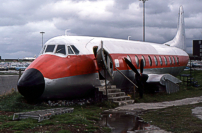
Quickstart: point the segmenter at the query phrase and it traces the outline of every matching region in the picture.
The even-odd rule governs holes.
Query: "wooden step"
[[[108,98],[113,97],[125,96],[125,92],[118,92],[114,93],[108,93]]]
[[[133,104],[134,102],[134,100],[127,100],[123,101],[115,101],[113,102],[118,103],[119,106],[128,105],[129,104]]]
[[[116,89],[116,85],[108,85],[107,88],[110,89]]]
[[[115,101],[121,101],[130,100],[130,97],[128,96],[118,96],[120,97],[115,97],[107,98],[110,100],[114,102]]]
[[[108,89],[107,92],[110,93],[116,93],[121,92],[121,89]],[[105,96],[106,94],[106,90],[105,90],[103,91],[102,91]]]
[[[128,96],[126,96],[125,92],[121,92],[121,89],[116,88],[116,85],[107,85],[108,99],[109,100],[111,101],[119,104],[119,106],[130,104],[134,103],[134,100],[130,100],[132,99]],[[96,86],[96,89],[97,87],[99,91],[103,93],[103,95],[106,95],[106,86]]]
[[[96,89],[97,87],[99,91],[101,91],[105,90],[106,86],[96,86]],[[108,84],[107,89],[116,89],[116,85],[109,85]]]

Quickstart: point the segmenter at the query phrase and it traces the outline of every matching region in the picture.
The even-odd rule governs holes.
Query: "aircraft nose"
[[[18,86],[17,84],[18,90],[25,98],[30,99],[36,99],[40,97],[43,93],[45,88],[45,83],[44,78],[42,74],[39,70],[32,68],[27,70],[22,74],[22,75],[18,82]]]

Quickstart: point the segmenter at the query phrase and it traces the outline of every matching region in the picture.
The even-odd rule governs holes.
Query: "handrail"
[[[119,70],[115,67],[116,70],[122,75],[131,83],[137,88],[139,87],[134,83],[127,77]]]

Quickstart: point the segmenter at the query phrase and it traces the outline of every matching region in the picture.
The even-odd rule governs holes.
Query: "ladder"
[[[75,108],[69,108],[63,107],[65,108],[59,108],[49,109],[41,110],[26,112],[14,113],[13,118],[13,120],[17,120],[29,118],[37,119],[39,123],[40,122],[44,120],[49,119],[51,119],[49,118],[53,115],[58,115],[66,113],[72,113],[74,109]]]

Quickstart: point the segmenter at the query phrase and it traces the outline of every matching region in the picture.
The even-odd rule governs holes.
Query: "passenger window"
[[[179,65],[179,61],[178,57],[176,57],[177,65]]]
[[[152,61],[150,56],[148,56],[150,66],[152,66]]]
[[[164,57],[165,63],[167,66],[167,60],[165,56]]]
[[[135,56],[135,60],[137,65],[138,68],[139,66],[139,60],[137,56]]]
[[[169,58],[170,65],[172,65],[172,61],[170,55]]]
[[[160,65],[162,66],[163,62],[162,64],[162,58],[159,56]]]
[[[48,45],[46,49],[45,53],[49,52],[53,52],[55,47],[55,45]]]
[[[173,63],[175,66],[175,61],[174,57],[172,57],[173,59]]]
[[[145,68],[146,64],[145,59],[143,55],[142,57],[143,61],[143,65]]]
[[[73,45],[70,45],[73,50],[77,56],[79,54],[79,50]]]
[[[74,54],[74,52],[72,50],[70,46],[68,46],[68,54]]]
[[[156,56],[154,56],[154,58],[156,66],[158,65],[158,62]]]
[[[131,56],[127,55],[127,59],[131,62],[132,62],[130,57]]]
[[[58,45],[55,53],[58,54],[62,54],[66,55],[65,45]]]

